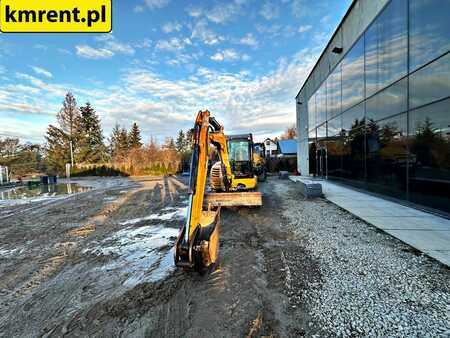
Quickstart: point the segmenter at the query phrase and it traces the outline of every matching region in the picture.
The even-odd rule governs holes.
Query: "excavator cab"
[[[254,171],[258,178],[259,183],[260,182],[264,182],[267,178],[266,159],[265,155],[266,151],[264,143],[253,143],[253,165]]]
[[[237,190],[245,190],[254,189],[256,186],[256,182],[253,165],[253,145],[252,134],[247,134],[243,135],[235,135],[227,136],[228,152],[231,169],[233,176],[233,182],[232,187]]]

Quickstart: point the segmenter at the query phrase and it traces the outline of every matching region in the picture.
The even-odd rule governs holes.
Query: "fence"
[[[270,158],[266,159],[266,167],[267,171],[273,173],[277,173],[280,171],[286,171],[294,173],[297,173],[297,158],[295,157],[278,157],[276,158]]]
[[[127,163],[119,163],[113,164],[109,163],[99,164],[76,164],[71,170],[71,176],[77,176],[133,176],[160,175],[175,174],[180,171],[180,161],[176,161],[169,163],[162,161],[157,161],[146,165],[131,165]]]

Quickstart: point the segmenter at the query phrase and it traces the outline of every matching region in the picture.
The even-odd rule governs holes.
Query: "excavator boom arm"
[[[209,153],[209,137],[210,129],[216,130],[220,124],[214,119],[210,117],[209,111],[200,111],[197,115],[194,126],[193,145],[193,151],[191,161],[191,169],[189,187],[189,202],[186,222],[181,231],[175,246],[175,261],[176,265],[186,267],[193,267],[198,270],[202,270],[215,262],[217,258],[218,250],[218,235],[220,227],[220,207],[216,210],[207,209],[203,210],[206,185]]]

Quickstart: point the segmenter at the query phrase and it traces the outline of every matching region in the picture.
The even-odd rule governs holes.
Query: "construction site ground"
[[[294,182],[272,178],[258,187],[264,194],[263,207],[226,209],[222,211],[222,225],[220,241],[220,261],[214,270],[204,275],[177,269],[173,266],[173,245],[180,226],[184,221],[187,203],[187,180],[179,177],[147,177],[143,178],[88,178],[75,181],[93,190],[74,195],[37,200],[32,203],[0,203],[0,337],[58,337],[62,336],[133,337],[212,337],[383,336],[404,336],[437,337],[450,335],[450,272],[448,268],[322,199],[304,200]]]

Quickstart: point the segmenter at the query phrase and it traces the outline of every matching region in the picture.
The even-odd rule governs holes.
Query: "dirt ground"
[[[203,276],[173,267],[173,245],[186,213],[187,197],[186,179],[177,177],[82,179],[77,183],[94,188],[89,191],[63,198],[39,199],[32,203],[0,204],[0,337],[217,337],[380,336],[378,329],[372,330],[379,323],[387,336],[406,336],[398,326],[410,327],[413,336],[431,336],[428,332],[446,332],[445,308],[450,306],[448,285],[450,271],[433,260],[411,251],[407,246],[350,215],[323,199],[304,201],[293,182],[270,178],[258,187],[264,194],[263,208],[223,209],[220,245],[220,261],[216,270]],[[390,315],[400,309],[401,320],[392,324]],[[403,274],[408,275],[403,284],[398,278]]]
[[[79,183],[96,188],[69,198],[38,202],[32,205],[19,205],[0,208],[0,335],[5,337],[20,336],[90,336],[181,337],[296,336],[315,332],[303,310],[290,305],[283,291],[289,282],[290,272],[284,257],[289,251],[301,252],[300,242],[283,229],[282,195],[296,195],[287,181],[271,179],[259,187],[264,193],[264,208],[226,210],[222,211],[222,227],[220,250],[221,259],[216,271],[204,276],[178,270],[173,267],[172,247],[185,212],[187,197],[186,181],[180,178],[167,177],[163,178],[121,179],[85,179]],[[306,274],[314,275],[314,262],[303,256]]]

